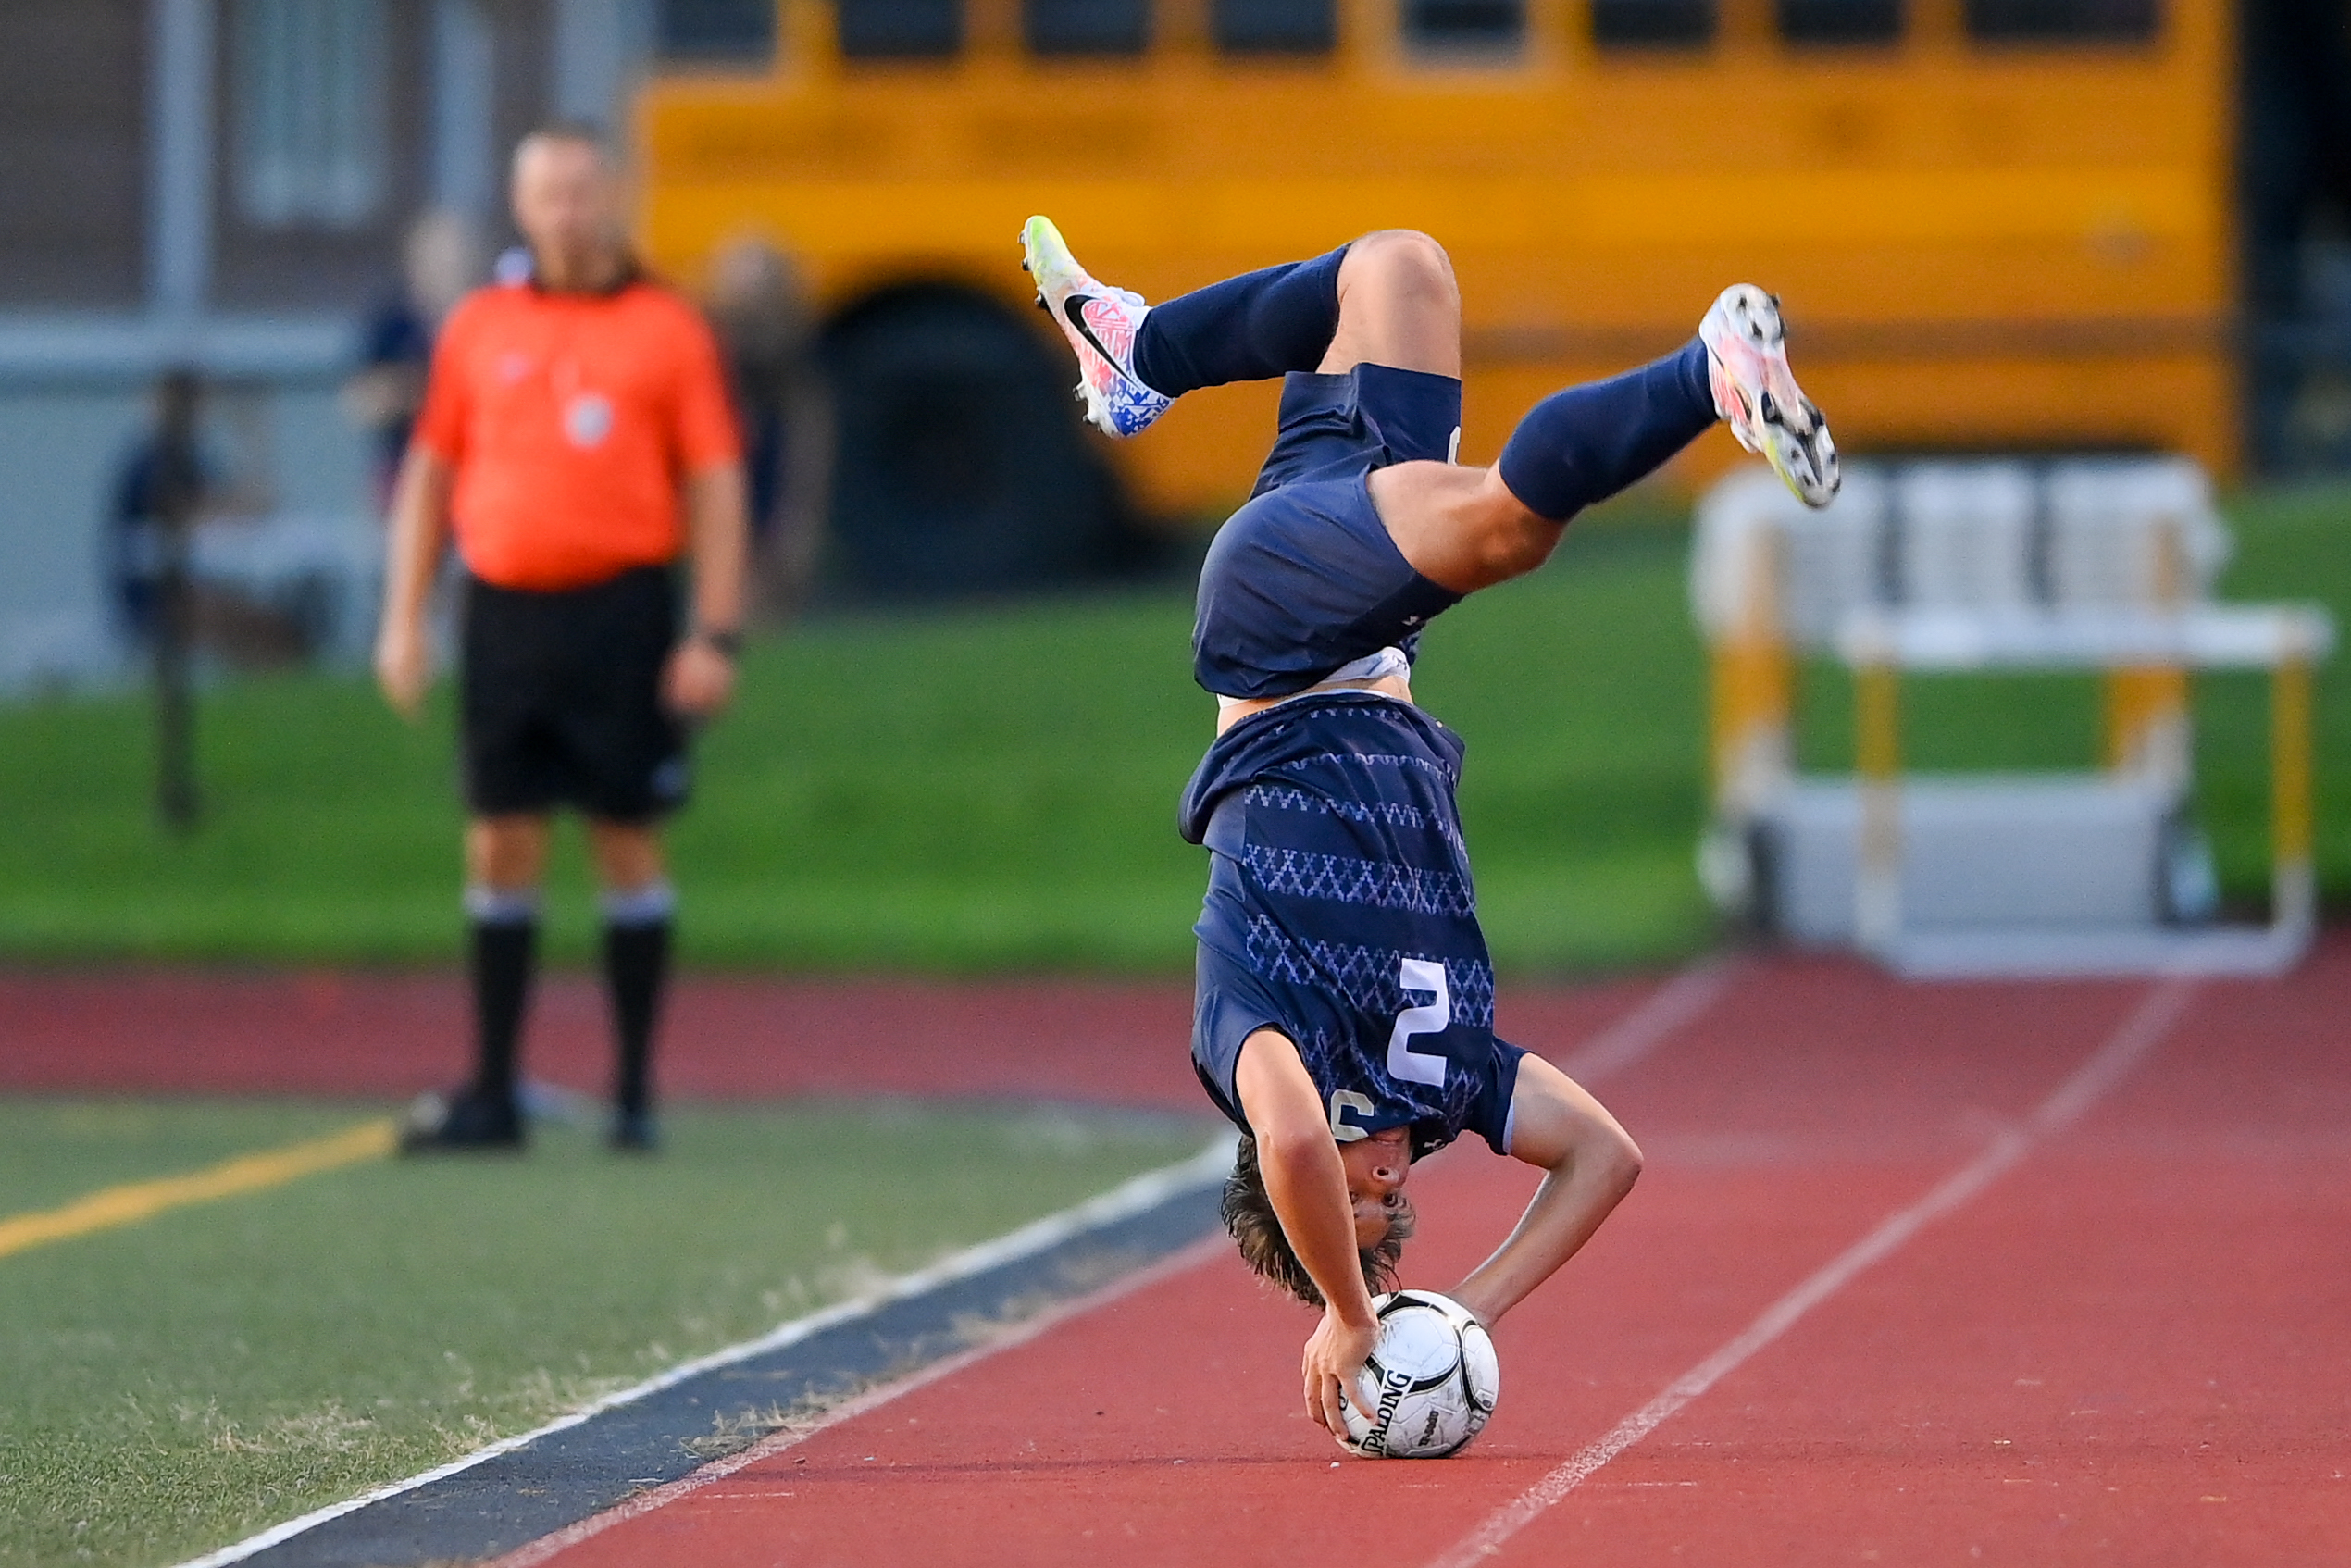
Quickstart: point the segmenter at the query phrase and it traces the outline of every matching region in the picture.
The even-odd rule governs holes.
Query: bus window
[[[773,60],[776,45],[776,7],[772,0],[660,0],[656,17],[657,51],[664,61],[690,65],[704,64],[765,66]]]
[[[1221,52],[1237,55],[1310,55],[1329,53],[1336,47],[1336,0],[1213,0],[1213,25],[1215,44]]]
[[[2155,38],[2160,22],[2158,0],[1965,0],[1967,32],[1977,40],[1995,43],[2142,42]]]
[[[1025,39],[1031,53],[1046,56],[1131,56],[1142,54],[1149,45],[1151,17],[1151,0],[1023,0]]]
[[[1801,45],[1879,44],[1897,42],[1904,29],[1904,0],[1776,0],[1779,34],[1789,43]]]
[[[1695,47],[1709,44],[1715,36],[1717,19],[1715,0],[1592,0],[1592,27],[1594,42],[1604,48]]]
[[[934,58],[952,56],[960,50],[964,39],[961,0],[837,0],[840,52],[847,58]]]
[[[1525,0],[1405,0],[1402,18],[1404,37],[1414,48],[1433,52],[1516,53],[1524,40]]]

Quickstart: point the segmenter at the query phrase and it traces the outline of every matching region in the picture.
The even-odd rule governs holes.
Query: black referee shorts
[[[518,591],[465,579],[462,618],[461,746],[466,803],[475,815],[542,813],[567,804],[595,817],[628,823],[651,821],[685,803],[690,767],[683,727],[661,703],[660,678],[678,635],[678,607],[671,572],[648,566],[585,588],[556,591]]]

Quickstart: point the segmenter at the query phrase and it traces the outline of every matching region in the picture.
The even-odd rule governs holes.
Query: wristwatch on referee
[[[742,644],[742,636],[740,630],[696,628],[691,634],[690,640],[700,641],[732,663],[738,661]]]

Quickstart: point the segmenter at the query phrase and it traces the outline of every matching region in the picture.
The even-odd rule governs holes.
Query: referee
[[[715,344],[696,311],[639,273],[623,236],[618,174],[598,134],[567,125],[535,131],[518,144],[512,170],[513,213],[532,256],[529,279],[477,290],[451,315],[436,348],[424,405],[393,495],[377,676],[392,706],[415,717],[431,676],[425,609],[442,553],[452,532],[463,565],[461,744],[466,807],[466,893],[479,1057],[474,1082],[451,1095],[420,1098],[402,1136],[406,1151],[515,1149],[525,1138],[516,1099],[516,1045],[530,989],[551,811],[563,804],[582,812],[602,890],[603,958],[618,1049],[611,1144],[633,1151],[655,1147],[649,1075],[654,1027],[669,960],[674,900],[656,827],[688,794],[687,723],[719,711],[733,688],[746,551],[744,475]],[[681,630],[675,564],[691,552],[691,619]]]

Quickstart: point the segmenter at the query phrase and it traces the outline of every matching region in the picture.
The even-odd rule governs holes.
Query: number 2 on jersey
[[[1400,960],[1399,985],[1408,997],[1413,992],[1434,992],[1431,1002],[1408,1006],[1398,1015],[1390,1039],[1387,1063],[1389,1073],[1396,1078],[1441,1088],[1445,1081],[1447,1062],[1441,1052],[1412,1050],[1410,1041],[1414,1035],[1440,1033],[1451,1023],[1447,972],[1442,963],[1407,957]]]

